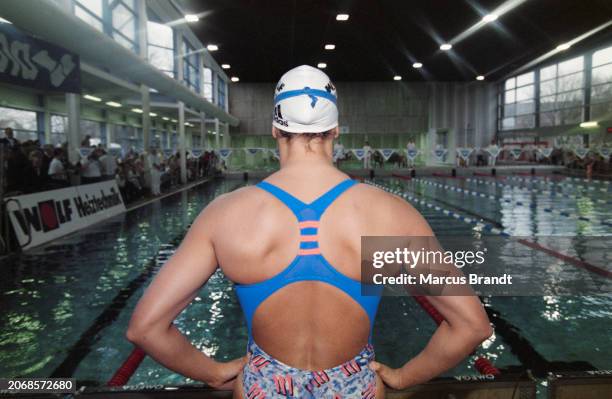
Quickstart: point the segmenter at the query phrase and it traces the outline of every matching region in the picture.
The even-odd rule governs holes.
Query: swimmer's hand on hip
[[[233,389],[236,378],[240,373],[246,364],[248,359],[247,355],[227,362],[217,362],[215,365],[215,369],[212,374],[213,378],[207,384],[216,389],[223,389],[221,390]]]

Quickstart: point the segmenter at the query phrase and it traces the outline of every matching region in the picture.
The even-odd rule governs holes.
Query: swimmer
[[[479,300],[473,296],[437,296],[428,298],[445,318],[421,353],[396,370],[373,360],[372,329],[380,297],[360,295],[360,256],[361,236],[433,236],[432,231],[421,215],[404,200],[372,186],[357,183],[333,165],[333,141],[339,136],[336,88],[324,71],[308,66],[300,66],[284,74],[275,89],[272,135],[277,142],[280,154],[280,170],[259,183],[218,197],[201,212],[176,252],[162,268],[137,305],[127,330],[127,338],[164,366],[190,378],[223,389],[234,388],[234,398],[384,398],[384,385],[399,389],[422,383],[453,367],[471,353],[491,332],[490,324]],[[198,350],[173,324],[173,320],[192,300],[218,267],[235,284],[237,296],[245,314],[249,338],[246,356],[227,362],[216,361]],[[398,348],[411,342],[397,341]]]

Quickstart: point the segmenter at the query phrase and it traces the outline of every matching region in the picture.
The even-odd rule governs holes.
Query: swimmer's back
[[[252,324],[253,338],[261,348],[278,360],[293,367],[315,370],[333,367],[354,357],[368,341],[370,326],[368,316],[360,305],[336,287],[317,281],[301,281],[285,286],[268,297],[256,310]],[[227,278],[239,284],[251,284],[267,280],[285,269],[296,257],[300,243],[300,232],[296,217],[283,203],[261,188],[250,186],[225,195],[210,205],[207,214],[215,227],[212,239],[217,259]],[[420,215],[400,198],[365,184],[358,184],[348,189],[330,205],[321,218],[318,234],[321,253],[337,271],[358,282],[360,275],[360,249],[361,235],[408,235],[407,226],[412,226],[413,235],[429,235],[430,231]],[[297,178],[288,172],[279,172],[265,179],[308,204],[348,177],[333,167]]]

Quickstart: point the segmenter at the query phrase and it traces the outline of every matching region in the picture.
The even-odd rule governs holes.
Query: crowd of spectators
[[[139,153],[132,149],[122,155],[120,149],[107,149],[102,144],[90,146],[90,137],[86,136],[81,144],[79,155],[79,161],[74,164],[69,162],[67,142],[58,148],[48,145],[42,145],[37,141],[26,141],[22,143],[15,139],[11,128],[5,128],[5,138],[0,139],[0,149],[4,155],[4,196],[24,194],[61,188],[74,185],[95,183],[101,181],[115,179],[126,204],[148,196],[157,196],[180,183],[180,158],[178,152],[164,156],[163,152],[155,148]],[[215,173],[219,163],[216,153],[212,151],[203,151],[198,158],[187,152],[187,180],[192,181]]]

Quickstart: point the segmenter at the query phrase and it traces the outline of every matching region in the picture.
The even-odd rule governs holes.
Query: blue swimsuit
[[[334,200],[358,182],[348,179],[340,183],[311,203],[304,203],[278,187],[264,181],[260,182],[257,186],[273,195],[287,206],[297,217],[300,230],[300,247],[296,258],[282,271],[268,280],[246,285],[236,284],[236,293],[245,314],[248,328],[250,361],[244,368],[243,384],[246,398],[253,399],[284,397],[307,398],[375,398],[375,374],[366,365],[375,357],[371,344],[372,328],[381,296],[363,296],[361,283],[338,272],[322,255],[318,243],[318,228],[321,216]],[[252,339],[252,319],[259,305],[278,290],[292,283],[300,281],[320,281],[331,285],[343,291],[359,304],[368,315],[370,323],[370,336],[368,345],[354,358],[343,364],[328,370],[314,371],[297,369],[280,362],[264,352]]]

